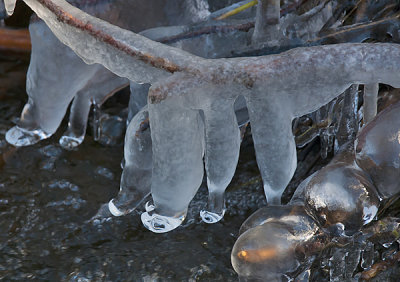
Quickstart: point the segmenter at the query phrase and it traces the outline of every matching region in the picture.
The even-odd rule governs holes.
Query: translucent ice
[[[241,228],[242,231],[247,230],[240,235],[233,248],[231,255],[232,264],[241,279],[248,279],[252,281],[280,281],[283,276],[290,277],[307,261],[307,257],[303,253],[311,251],[305,245],[311,241],[318,230],[317,226],[309,216],[305,212],[303,207],[299,206],[286,207],[276,206],[274,211],[265,209],[257,212],[248,219]]]
[[[366,277],[367,273],[354,275],[358,268],[370,269],[375,259],[374,243],[387,248],[382,254],[383,261],[389,261],[398,250],[398,246],[393,244],[399,237],[399,219],[389,218],[364,226],[373,220],[378,210],[379,200],[375,186],[380,178],[372,177],[367,170],[363,171],[356,163],[356,155],[351,144],[347,144],[329,164],[306,179],[300,184],[288,206],[268,206],[257,211],[243,223],[238,240],[235,244],[231,257],[234,268],[241,278],[252,281],[279,280],[285,275],[291,279],[299,266],[303,265],[303,273],[310,269],[306,262],[312,260],[315,253],[323,249],[326,257],[321,262],[321,266],[328,275],[330,281],[358,281],[359,276]],[[361,130],[357,142],[357,154],[368,147],[368,142],[374,141],[374,153],[379,156],[382,164],[393,159],[393,155],[399,156],[399,152],[390,145],[393,138],[393,130],[379,131],[381,127],[398,129],[399,125],[395,122],[399,115],[400,102],[382,112],[365,127]],[[312,235],[305,240],[293,241],[297,230],[302,230],[308,228]],[[321,226],[324,234],[316,233]],[[387,146],[393,151],[387,155]],[[365,136],[374,137],[374,139],[365,138]],[[376,171],[379,166],[373,166]],[[306,207],[300,206],[305,202]]]
[[[395,104],[386,109],[377,116],[373,121],[366,125],[360,133],[357,139],[356,150],[356,160],[358,165],[370,175],[378,190],[383,199],[387,199],[396,195],[400,192],[400,184],[398,180],[400,171],[400,161],[399,157],[400,151],[400,119],[398,113],[400,108],[400,104]]]
[[[245,97],[249,113],[258,163],[263,180],[265,193],[270,203],[279,203],[282,192],[292,176],[296,166],[295,146],[291,126],[293,118],[312,112],[333,99],[353,84],[366,84],[385,83],[399,88],[399,63],[400,47],[395,44],[343,44],[294,49],[278,55],[210,60],[200,58],[178,49],[157,43],[133,33],[116,27],[92,17],[70,6],[61,0],[25,0],[39,16],[43,18],[56,35],[89,63],[101,63],[114,72],[137,82],[152,82],[149,95],[149,112],[153,151],[152,193],[154,204],[143,217],[150,228],[163,226],[169,230],[168,224],[160,224],[157,215],[179,220],[183,218],[189,203],[200,183],[203,172],[202,159],[204,151],[201,146],[203,129],[199,122],[199,111],[207,115],[207,108],[223,99],[233,107],[234,101],[241,95]],[[227,179],[236,163],[225,166]],[[229,118],[223,127],[232,128],[234,120]],[[215,162],[224,156],[224,150],[212,158]]]
[[[150,194],[152,169],[152,150],[150,132],[147,108],[145,107],[137,114],[135,116],[130,123],[125,138],[124,157],[125,163],[123,173],[121,178],[120,191],[117,197],[111,200],[108,205],[109,211],[115,216],[120,216],[128,213],[137,207],[146,196]],[[108,214],[98,214],[96,217],[106,216]],[[100,212],[104,212],[104,210],[100,210]]]
[[[32,43],[32,57],[28,73],[27,84],[27,89],[29,100],[25,107],[18,125],[10,130],[7,135],[7,141],[17,146],[23,146],[30,145],[50,136],[56,131],[71,101],[72,103],[70,118],[67,130],[61,138],[59,143],[66,148],[71,148],[80,144],[83,140],[86,130],[88,114],[92,104],[100,105],[111,95],[128,83],[127,79],[118,77],[100,65],[88,66],[67,47],[59,41],[42,21],[34,20],[30,26],[30,32]],[[106,19],[119,26],[132,30],[138,31],[148,28],[162,25],[183,24],[202,19],[208,16],[208,7],[206,2],[202,0],[180,1],[164,1],[156,0],[146,1],[146,4],[139,4],[140,1],[121,1],[117,0],[86,2],[81,0],[74,3],[100,18]],[[154,10],[150,7],[163,7]],[[12,6],[11,2],[7,5]]]
[[[350,152],[343,152],[335,157],[329,164],[314,175],[305,189],[305,201],[307,209],[312,216],[316,219],[324,230],[335,235],[340,235],[342,234],[351,235],[358,231],[364,225],[373,220],[378,210],[379,204],[379,200],[376,189],[369,176],[356,165],[354,159],[354,153],[351,149]]]

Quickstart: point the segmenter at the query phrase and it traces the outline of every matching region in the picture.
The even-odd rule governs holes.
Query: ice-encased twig
[[[312,111],[327,103],[353,84],[379,81],[399,87],[399,77],[392,70],[398,68],[394,62],[386,57],[397,58],[400,54],[400,46],[393,44],[343,44],[317,47],[295,49],[282,54],[252,58],[238,58],[226,60],[215,60],[222,63],[220,67],[214,70],[220,72],[213,75],[214,80],[202,80],[198,77],[187,76],[183,77],[174,75],[164,83],[151,87],[149,97],[149,109],[150,117],[164,107],[176,107],[171,101],[178,99],[189,109],[202,109],[202,103],[209,93],[220,93],[221,89],[230,89],[230,95],[224,97],[231,99],[241,95],[246,96],[258,164],[263,178],[265,191],[269,202],[279,202],[281,194],[289,181],[296,166],[296,157],[291,129],[291,121],[294,117],[303,115]],[[161,165],[168,166],[160,155],[153,154],[154,163]],[[158,148],[157,133],[153,132],[153,146]],[[219,96],[211,97],[212,101],[217,101]],[[182,111],[178,106],[173,112]],[[153,195],[162,192],[154,190]],[[157,174],[153,174],[153,179],[158,178]],[[229,72],[229,77],[222,75]],[[159,172],[165,170],[158,168]],[[219,76],[220,80],[215,80]],[[157,210],[157,201],[155,205]]]
[[[15,146],[30,145],[51,136],[58,127],[71,100],[75,98],[75,104],[79,104],[84,111],[88,112],[90,105],[95,102],[100,106],[104,99],[127,83],[128,79],[123,79],[110,72],[105,70],[103,66],[93,65],[89,68],[82,60],[78,59],[75,53],[69,48],[60,42],[49,29],[44,22],[39,20],[34,16],[30,24],[30,33],[33,44],[30,68],[27,79],[30,86],[27,90],[29,98],[35,105],[34,109],[35,113],[21,116],[20,125],[11,129],[7,136],[7,140]],[[71,2],[99,18],[110,20],[114,24],[126,29],[138,31],[147,28],[175,24],[185,24],[204,18],[209,14],[205,0],[149,0],[145,2],[138,0],[125,1],[121,0],[76,0]],[[76,120],[82,125],[78,135],[78,130],[67,130],[59,141],[62,146],[69,149],[78,145],[83,141],[86,125],[87,116],[80,112],[72,111],[70,117],[71,124],[77,124]],[[58,67],[51,69],[47,61],[58,62]],[[35,123],[35,129],[22,126]],[[95,91],[90,90],[102,84],[104,86]],[[53,126],[47,127],[48,120],[52,120]],[[149,9],[149,7],[163,5],[158,9]],[[57,88],[49,85],[57,81]],[[53,97],[47,100],[42,98],[48,95]],[[85,70],[98,69],[93,73]],[[49,109],[53,110],[54,115],[48,116],[52,113]],[[83,103],[87,106],[82,108]],[[115,85],[114,90],[111,85]]]
[[[293,138],[285,128],[290,128],[291,119],[313,111],[336,97],[352,84],[385,83],[396,87],[400,87],[399,70],[400,46],[393,44],[345,44],[294,49],[279,55],[245,58],[204,60],[177,49],[158,44],[135,34],[113,27],[106,23],[87,16],[73,8],[69,8],[63,1],[56,0],[57,6],[48,0],[26,0],[46,21],[65,42],[75,48],[79,54],[92,62],[96,61],[102,63],[119,74],[134,80],[156,82],[150,90],[149,103],[149,113],[152,126],[153,156],[153,176],[152,191],[155,208],[143,216],[150,228],[169,230],[164,223],[166,216],[181,220],[192,197],[199,184],[203,169],[201,165],[202,153],[198,144],[199,132],[196,128],[197,118],[196,110],[202,109],[201,100],[205,93],[223,93],[227,99],[235,99],[242,94],[247,100],[251,120],[254,127],[261,132],[254,135],[254,140],[258,162],[268,197],[277,201],[290,179],[296,165],[295,150],[292,150]],[[181,142],[178,155],[186,157],[192,168],[189,172],[176,155],[171,156],[170,152],[174,152],[176,141],[168,145],[164,140],[174,140],[177,135],[172,132],[187,131],[191,133]],[[94,56],[92,51],[81,50],[88,42],[84,40],[87,35],[91,48],[96,48],[102,56]],[[137,75],[130,73],[133,67],[139,67],[145,79],[139,79]],[[172,192],[181,196],[180,200],[171,200]],[[260,156],[275,156],[268,161],[262,160]],[[197,144],[195,151],[187,142]],[[263,134],[262,128],[267,128],[270,134]],[[67,9],[69,14],[60,11],[60,7]],[[178,119],[180,123],[164,123]],[[78,37],[68,33],[79,33]],[[183,173],[186,179],[179,179]],[[109,32],[117,32],[112,37]],[[115,61],[110,59],[118,56]],[[71,41],[65,35],[70,35]]]
[[[134,33],[109,24],[103,21],[89,15],[61,0],[26,0],[25,2],[35,11],[37,15],[43,19],[53,32],[61,41],[72,49],[88,64],[100,63],[113,72],[120,76],[125,77],[134,82],[153,82],[166,77],[175,72],[181,71],[199,73],[204,61],[188,53],[150,40]]]

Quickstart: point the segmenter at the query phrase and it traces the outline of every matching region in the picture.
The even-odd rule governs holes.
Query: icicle
[[[265,42],[267,44],[272,44],[270,41],[276,40],[277,34],[279,30],[280,14],[280,0],[259,0],[258,2],[256,16],[256,22],[254,31],[252,39],[253,43],[261,43]]]
[[[377,112],[377,101],[379,88],[379,84],[377,83],[373,83],[375,84],[365,84],[364,87],[364,92],[363,101],[364,99],[363,112],[364,124],[368,123],[369,122],[376,116]]]

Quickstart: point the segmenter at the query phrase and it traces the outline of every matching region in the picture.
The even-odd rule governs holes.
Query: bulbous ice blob
[[[361,170],[355,163],[354,158],[354,152],[341,152],[332,162],[315,174],[308,184],[305,191],[305,202],[308,212],[316,219],[320,226],[328,232],[334,235],[351,235],[358,231],[362,226],[370,222],[375,216],[378,210],[379,204],[379,199],[375,187],[366,173]]]
[[[248,230],[257,226],[262,225],[268,222],[278,221],[283,219],[287,221],[291,219],[295,220],[300,217],[308,217],[305,211],[303,206],[291,205],[281,206],[277,206],[271,205],[259,209],[248,218],[246,220],[242,225],[238,234],[242,234]]]
[[[272,213],[275,218],[268,221],[268,213],[266,209],[256,213],[246,221],[245,225],[258,224],[256,218],[263,219],[267,219],[267,222],[249,229],[240,236],[234,245],[231,257],[232,264],[241,279],[246,279],[264,281],[280,281],[283,277],[295,272],[306,261],[304,253],[304,244],[311,240],[318,230],[316,223],[305,212],[303,207],[299,206],[286,207],[280,206],[273,207],[277,211]]]
[[[400,172],[400,115],[399,117],[400,104],[398,103],[380,113],[377,117],[364,127],[357,138],[356,151],[356,161],[359,166],[370,175],[378,190],[381,196],[385,199],[392,197],[400,192],[400,184],[399,180]]]

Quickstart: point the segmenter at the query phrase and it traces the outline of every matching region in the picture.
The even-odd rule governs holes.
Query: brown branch
[[[31,48],[31,44],[29,32],[27,29],[14,29],[0,28],[0,49],[7,50],[21,51],[26,52],[30,52]]]
[[[110,45],[118,50],[122,51],[128,55],[136,58],[154,67],[165,70],[171,73],[182,70],[177,65],[164,58],[158,57],[152,55],[139,50],[135,50],[128,45],[116,39],[112,36],[108,34],[101,30],[95,28],[92,24],[88,22],[84,22],[76,18],[72,15],[65,11],[59,6],[55,4],[50,0],[38,0],[36,1],[42,5],[55,15],[58,21],[86,32],[105,43]]]

